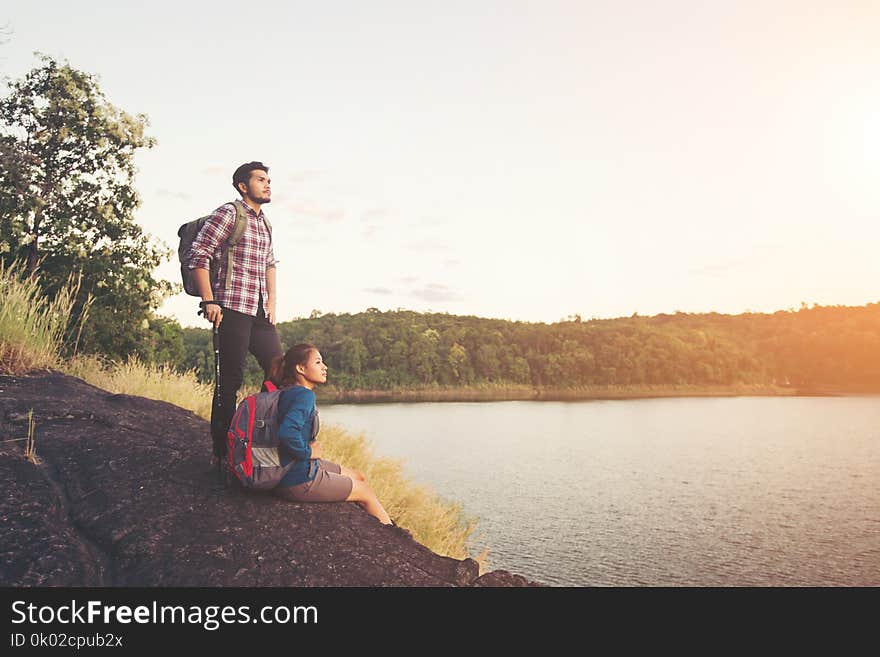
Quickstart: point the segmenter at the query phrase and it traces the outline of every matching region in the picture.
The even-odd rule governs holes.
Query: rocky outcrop
[[[218,491],[208,464],[208,422],[172,404],[103,391],[72,377],[51,373],[26,377],[0,377],[0,501],[0,586],[17,586],[519,586],[532,584],[521,577],[500,570],[480,576],[476,561],[441,557],[413,540],[405,530],[384,526],[353,504],[296,504],[230,487]],[[9,441],[26,436],[28,410],[34,413],[39,466],[24,460],[18,443]]]

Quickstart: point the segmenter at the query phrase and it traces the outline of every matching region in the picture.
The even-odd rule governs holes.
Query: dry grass
[[[393,459],[375,456],[371,443],[361,435],[353,435],[334,426],[328,426],[321,429],[320,441],[327,459],[361,471],[390,515],[400,525],[410,530],[417,540],[439,554],[461,559],[469,556],[466,544],[468,538],[476,526],[476,520],[465,516],[460,505],[442,499],[428,487],[413,482],[404,472],[401,463]],[[484,561],[486,556],[481,554],[477,561]]]
[[[66,363],[63,368],[66,373],[82,379],[95,386],[114,393],[138,396],[170,402],[209,420],[214,389],[209,385],[200,382],[194,371],[179,372],[167,365],[148,365],[133,356],[123,363],[109,361],[93,355],[79,355]]]
[[[16,262],[7,267],[0,261],[0,362],[0,373],[19,375],[34,369],[56,366],[65,336],[75,331],[77,340],[88,314],[91,298],[86,301],[86,306],[77,326],[70,326],[70,320],[81,279],[72,275],[54,299],[50,300],[42,295],[37,278],[28,276],[23,263]]]
[[[28,414],[28,433],[25,444],[24,457],[33,464],[38,464],[41,462],[35,451],[35,442],[34,438],[35,432],[35,422],[33,418],[33,409],[31,409]]]

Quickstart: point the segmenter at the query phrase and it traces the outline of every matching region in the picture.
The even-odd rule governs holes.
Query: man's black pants
[[[211,428],[214,455],[222,459],[226,454],[227,431],[236,407],[237,393],[242,384],[244,367],[248,352],[254,354],[267,377],[273,359],[283,354],[276,327],[270,323],[266,317],[261,302],[256,317],[230,310],[223,309],[223,318],[219,328],[220,382],[220,404],[212,407]]]

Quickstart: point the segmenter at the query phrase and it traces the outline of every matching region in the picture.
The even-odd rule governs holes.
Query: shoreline
[[[815,397],[830,397],[880,394],[878,386],[850,386],[846,387],[814,386],[795,387],[758,384],[739,384],[730,386],[664,385],[622,386],[594,386],[579,388],[539,388],[532,386],[467,387],[377,390],[363,389],[342,390],[330,388],[318,391],[318,401],[323,404],[370,403],[468,402],[511,401],[570,401],[615,400],[690,397],[736,397],[743,396],[794,397],[798,396]]]

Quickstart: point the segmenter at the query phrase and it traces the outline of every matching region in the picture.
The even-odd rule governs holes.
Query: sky
[[[235,198],[231,173],[241,163],[258,159],[269,165],[274,197],[264,209],[273,226],[281,322],[321,312],[359,312],[375,306],[550,323],[577,313],[586,319],[676,312],[771,312],[807,304],[858,305],[880,301],[880,184],[880,3],[872,1],[515,1],[236,2],[44,2],[7,4],[0,11],[9,36],[0,48],[0,74],[15,79],[37,65],[36,50],[97,76],[108,101],[129,112],[147,114],[157,146],[138,155],[139,224],[175,250],[178,226]],[[189,326],[200,326],[196,299],[180,293],[159,310]],[[179,281],[176,254],[156,274]]]

